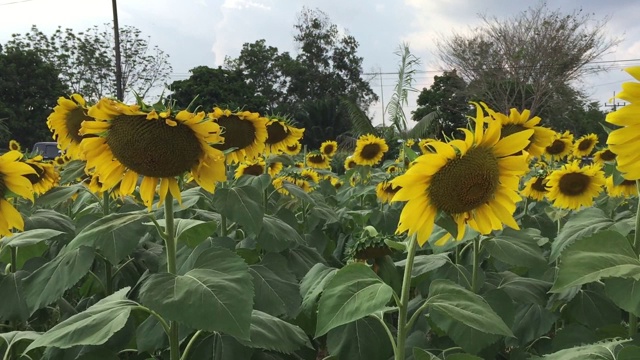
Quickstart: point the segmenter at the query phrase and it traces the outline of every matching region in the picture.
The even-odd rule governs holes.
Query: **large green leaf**
[[[254,304],[254,309],[262,311],[275,316],[285,315],[291,319],[297,314],[302,300],[297,280],[287,267],[286,260],[282,255],[274,253],[267,253],[259,263],[250,266],[250,272],[253,278],[253,282],[255,291]]]
[[[416,278],[439,268],[449,262],[450,262],[448,255],[443,253],[444,254],[439,254],[419,255],[415,256],[412,271],[412,278]],[[395,263],[397,267],[405,267],[406,263],[406,260],[402,260]]]
[[[498,289],[504,290],[515,302],[522,303],[536,303],[542,305],[547,303],[547,292],[550,288],[552,284],[546,281],[531,278],[521,277],[509,271],[498,273],[488,273],[486,284],[490,284],[494,286]]]
[[[110,231],[106,231],[95,240],[95,245],[97,249],[101,250],[101,254],[114,266],[118,264],[135,250],[143,238],[148,234],[149,230],[148,226],[143,225],[142,220],[138,220],[126,224]]]
[[[50,190],[44,195],[40,196],[36,199],[36,203],[39,207],[46,206],[50,206],[54,207],[62,203],[71,199],[73,195],[82,192],[87,191],[87,187],[83,184],[77,183],[72,185],[66,186],[62,186],[56,187]]]
[[[559,292],[566,288],[600,280],[607,277],[619,277],[640,279],[640,261],[626,238],[617,232],[611,231],[600,231],[586,238],[582,238],[564,251],[560,259],[558,275],[550,292]]]
[[[0,275],[0,294],[2,294],[1,300],[2,304],[0,307],[0,321],[26,321],[30,315],[21,284],[22,279],[30,273],[23,271],[19,271],[15,273],[9,273],[5,275]]]
[[[616,340],[585,345],[562,350],[551,354],[545,355],[542,359],[549,360],[615,360],[615,349],[619,347],[620,345],[630,341],[630,339],[624,339],[620,340]]]
[[[608,325],[621,323],[621,311],[612,301],[603,294],[603,290],[601,284],[592,284],[596,286],[584,286],[578,293],[566,306],[563,310],[563,314],[570,316],[573,321],[576,321],[592,329],[597,329]]]
[[[217,227],[216,221],[205,221],[193,219],[175,219],[175,225],[177,242],[185,242],[188,246],[193,247],[197,246],[213,234]]]
[[[34,230],[29,230],[6,237],[0,239],[0,245],[4,246],[8,246],[16,248],[19,248],[36,244],[46,240],[52,239],[64,233],[61,231],[50,229],[32,229]]]
[[[209,333],[198,340],[191,353],[190,359],[197,360],[227,360],[252,359],[252,356],[255,350],[239,343],[238,340],[231,336],[219,333]]]
[[[251,317],[250,340],[245,340],[239,339],[240,343],[253,348],[258,348],[275,351],[287,354],[290,354],[304,346],[312,348],[311,344],[308,337],[301,328],[270,315],[260,311],[254,310]]]
[[[427,300],[430,309],[434,309],[446,314],[452,318],[472,328],[486,333],[514,337],[513,333],[500,317],[496,314],[485,300],[480,296],[448,280],[434,280],[429,289],[430,296]]]
[[[3,356],[1,352],[2,359],[10,359],[10,356],[16,344],[23,341],[32,341],[39,337],[41,334],[33,331],[11,331],[13,332],[0,333],[0,351],[6,344],[6,349]],[[17,354],[15,351],[12,353]],[[15,357],[16,359],[19,357]]]
[[[356,359],[379,360],[388,360],[393,353],[390,341],[385,330],[379,322],[372,318],[366,317],[335,328],[329,331],[327,335],[327,348],[330,354],[334,355],[339,359]]]
[[[351,322],[384,309],[391,298],[393,293],[392,288],[386,284],[366,265],[359,263],[352,263],[337,271],[334,277],[328,282],[320,299],[318,306],[316,337],[322,336],[335,327]]]
[[[53,302],[61,297],[65,291],[77,283],[89,270],[93,262],[95,254],[94,249],[86,246],[82,246],[74,250],[61,253],[51,261],[39,268],[23,280],[23,286],[24,294],[27,300],[27,305],[31,314],[36,310]]]
[[[606,295],[620,308],[637,316],[640,316],[640,281],[632,279],[616,278],[604,279]]]
[[[266,215],[261,220],[262,228],[257,237],[257,241],[261,248],[267,251],[276,252],[280,252],[287,249],[295,247],[295,245],[303,243],[303,239],[297,231],[287,223],[276,217],[271,215]]]
[[[129,287],[122,289],[107,297],[101,300],[86,310],[71,317],[59,323],[32,342],[26,351],[44,346],[51,347],[55,347],[64,349],[81,345],[100,345],[106,343],[109,338],[125,326],[132,310],[138,304],[126,298]]]
[[[600,208],[591,207],[583,210],[570,217],[559,233],[557,237],[551,244],[551,253],[549,257],[549,262],[554,262],[560,256],[564,249],[571,245],[578,239],[586,237],[591,235],[598,231],[608,228],[613,224],[613,220],[608,217]]]
[[[75,224],[69,217],[56,211],[49,209],[38,209],[27,217],[24,218],[25,227],[25,231],[37,229],[49,229],[61,231],[70,234],[75,234]]]
[[[264,209],[262,203],[262,199],[263,195],[261,191],[252,186],[241,186],[230,188],[221,188],[217,189],[213,196],[213,203],[216,210],[220,213],[225,215],[229,219],[241,225],[252,234],[258,234],[263,224],[262,219],[264,215]]]
[[[83,229],[77,235],[68,245],[64,251],[72,251],[81,246],[95,246],[96,243],[106,235],[127,225],[136,222],[140,222],[144,219],[148,219],[150,215],[145,209],[141,211],[137,211],[125,213],[114,213],[100,218]]]
[[[326,264],[325,260],[318,252],[315,248],[309,247],[304,245],[300,245],[285,252],[285,256],[288,262],[288,266],[295,275],[299,279],[304,277],[312,267],[319,263]]]
[[[516,310],[515,320],[512,327],[516,338],[506,340],[507,346],[524,346],[537,339],[541,336],[549,332],[558,316],[539,304],[530,303],[532,304],[519,304]]]
[[[509,229],[505,229],[501,234],[493,238],[488,239],[482,243],[491,256],[505,263],[516,266],[522,266],[531,268],[546,267],[547,261],[543,255],[542,249],[538,245],[535,236],[540,234],[538,230],[528,229],[517,231]]]
[[[338,270],[327,266],[321,263],[318,263],[312,267],[302,280],[300,286],[300,293],[303,298],[301,306],[301,311],[308,313],[312,311],[317,302],[318,298],[324,289],[326,285],[335,275]]]
[[[248,339],[250,334],[251,315],[254,292],[247,264],[236,254],[226,249],[216,247],[212,247],[203,251],[194,263],[193,269],[182,275],[176,275],[168,273],[153,274],[146,279],[139,290],[141,302],[167,319],[181,322],[192,328],[210,331],[221,331],[242,339]]]

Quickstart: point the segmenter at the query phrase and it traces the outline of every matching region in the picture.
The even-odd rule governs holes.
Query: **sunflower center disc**
[[[547,152],[552,155],[556,155],[561,153],[565,150],[566,146],[565,142],[561,140],[557,139],[551,144],[551,145],[546,148]]]
[[[257,164],[254,164],[247,167],[243,170],[243,174],[246,175],[251,175],[258,176],[263,174],[264,170],[264,169],[261,165]]]
[[[24,175],[31,183],[32,185],[38,183],[42,178],[45,172],[44,169],[39,166],[35,165],[36,164],[27,163],[30,167],[36,171],[36,173],[34,174],[30,174]]]
[[[367,160],[370,160],[375,158],[380,153],[381,149],[379,144],[374,143],[372,144],[367,144],[363,146],[361,153],[361,157]]]
[[[529,129],[519,124],[507,124],[502,127],[501,132],[501,138],[503,138],[516,133],[526,130],[528,130]]]
[[[321,164],[324,163],[324,159],[322,155],[316,154],[314,155],[310,155],[308,159],[311,163],[317,164]]]
[[[590,183],[590,176],[580,173],[569,173],[562,176],[559,182],[559,188],[561,193],[565,195],[574,196],[583,194],[586,189]]]
[[[66,125],[69,135],[75,143],[80,143],[83,137],[79,133],[80,128],[83,121],[93,121],[93,118],[87,116],[82,108],[77,108],[68,112],[66,119]]]
[[[431,183],[428,189],[428,195],[431,202],[436,208],[451,214],[458,214],[470,211],[493,198],[499,183],[499,168],[497,159],[490,149],[480,148],[473,148],[463,156],[451,160],[433,175]]]
[[[326,155],[331,154],[334,150],[333,145],[329,144],[331,145],[326,145],[323,152]]]
[[[611,161],[615,160],[616,156],[617,155],[608,149],[601,153],[601,159],[605,161]]]
[[[189,127],[177,121],[177,126],[171,126],[160,120],[148,120],[143,116],[120,116],[113,119],[106,141],[115,157],[125,166],[142,175],[157,178],[178,176],[189,170],[197,164],[202,153],[199,141],[195,134]]]
[[[578,150],[583,151],[587,150],[592,146],[593,142],[591,139],[585,139],[578,144]]]
[[[626,180],[626,179],[619,185],[622,186],[636,186],[636,180]]]
[[[266,144],[276,144],[282,141],[287,138],[287,133],[284,125],[277,121],[272,123],[266,127],[268,135],[266,142]]]
[[[256,131],[252,122],[248,120],[242,120],[237,116],[231,115],[233,116],[223,116],[216,120],[220,127],[224,128],[224,132],[222,136],[224,137],[224,143],[212,145],[212,147],[222,151],[232,148],[243,149],[252,144],[255,140],[255,135]]]
[[[545,178],[543,177],[537,177],[535,182],[531,185],[531,188],[539,192],[546,192],[548,191],[545,186],[544,182]]]

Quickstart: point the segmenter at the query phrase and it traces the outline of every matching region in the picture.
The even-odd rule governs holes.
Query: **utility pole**
[[[616,92],[614,91],[613,93],[612,104],[610,105],[605,102],[604,107],[611,107],[612,109],[612,111],[616,111],[619,106],[624,106],[627,104],[623,103],[616,103],[615,100],[615,96]]]
[[[383,84],[382,77],[381,68],[379,68],[379,72],[378,74],[380,78],[380,83],[381,97],[382,117],[382,123],[383,129],[385,126],[385,106],[384,101]]]
[[[112,0],[114,31],[115,57],[115,66],[116,88],[116,96],[118,100],[123,101],[124,96],[123,92],[122,77],[121,54],[120,47],[119,26],[118,22],[117,7],[117,0]]]

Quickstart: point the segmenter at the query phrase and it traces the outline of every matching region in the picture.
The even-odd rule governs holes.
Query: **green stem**
[[[195,343],[195,341],[203,332],[203,330],[197,330],[191,338],[188,343],[180,359],[182,360],[186,360],[188,359],[188,355],[191,349]]]
[[[417,320],[422,312],[428,307],[428,303],[426,300],[414,313],[409,320],[407,324],[407,328],[410,329],[411,329],[413,325]]]
[[[528,199],[529,201],[528,197],[525,197],[524,202],[524,215],[522,216],[526,216],[528,212]]]
[[[10,250],[11,258],[11,272],[13,273],[17,272],[17,248],[13,246],[9,246]]]
[[[105,287],[106,296],[108,296],[112,294],[114,290],[113,285],[113,280],[112,267],[110,262],[105,258],[104,257],[105,268],[106,288]]]
[[[170,274],[176,274],[177,270],[176,263],[176,244],[174,224],[173,201],[172,193],[168,192],[165,201],[165,241],[167,257],[167,269]],[[170,355],[171,360],[180,360],[179,335],[178,323],[175,321],[171,321],[169,326],[170,330],[169,333]]]
[[[375,318],[382,326],[384,328],[387,335],[391,343],[394,355],[397,353],[397,349],[396,345],[395,340],[391,331],[388,326],[381,317],[380,317],[376,315],[368,315],[371,317]]]
[[[404,272],[401,293],[399,308],[399,314],[397,330],[397,343],[395,356],[395,360],[405,360],[405,343],[409,328],[407,324],[408,303],[409,303],[411,283],[411,277],[414,260],[417,247],[416,233],[410,237],[407,252],[407,257]]]
[[[220,213],[220,236],[222,237],[226,237],[227,235],[227,220],[226,216],[222,213]]]
[[[166,334],[169,335],[170,333],[170,327],[168,323],[164,320],[164,318],[154,311],[144,306],[140,305],[138,306],[133,307],[133,310],[141,310],[151,315],[152,316],[156,317],[163,328]]]
[[[472,276],[471,287],[473,292],[476,293],[478,292],[478,285],[479,287],[478,280],[479,259],[480,251],[480,238],[476,237],[473,241],[473,261]]]
[[[640,180],[636,180],[636,186],[638,194],[638,203],[636,213],[636,218],[634,238],[633,246],[635,251],[636,255],[640,254]],[[629,313],[629,337],[637,336],[638,330],[638,318],[635,314]]]

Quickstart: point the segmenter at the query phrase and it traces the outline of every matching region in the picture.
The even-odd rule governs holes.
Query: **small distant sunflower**
[[[300,169],[305,167],[305,164],[302,162],[295,162],[293,165],[293,167],[297,168],[301,168]]]
[[[521,112],[514,108],[510,109],[509,116],[496,112],[486,108],[487,112],[493,117],[502,122],[501,136],[505,137],[517,132],[530,129],[535,131],[529,140],[529,144],[524,150],[528,152],[531,156],[540,156],[545,152],[545,148],[552,144],[554,140],[555,132],[547,127],[537,126],[540,122],[541,118],[537,116],[530,118],[530,110],[526,109]]]
[[[358,165],[352,156],[350,156],[346,158],[344,162],[344,166],[345,170],[350,170],[356,167]]]
[[[392,200],[395,195],[401,188],[400,186],[396,186],[390,181],[385,180],[379,183],[376,187],[376,195],[380,202],[384,203],[388,203]]]
[[[340,189],[343,185],[344,184],[339,178],[335,177],[331,177],[330,180],[331,185],[336,189]]]
[[[280,162],[270,162],[268,165],[267,171],[269,175],[273,178],[282,171],[283,167],[283,164]]]
[[[389,149],[384,139],[369,134],[367,135],[362,135],[357,141],[355,150],[353,156],[353,158],[356,164],[365,166],[368,165],[373,166],[380,162],[383,157],[384,153],[388,151]]]
[[[13,206],[8,197],[13,194],[34,201],[33,187],[27,176],[35,173],[35,170],[27,164],[19,161],[23,155],[19,151],[11,150],[0,156],[0,237],[5,236],[10,236],[12,233],[12,229],[24,230],[24,222],[22,217],[18,211]]]
[[[562,134],[556,134],[555,138],[551,144],[545,148],[545,155],[551,158],[556,159],[561,159],[567,156],[571,152],[573,144],[573,135],[568,131],[566,131]]]
[[[573,149],[573,155],[577,157],[587,156],[590,155],[595,146],[598,142],[597,135],[593,134],[584,135],[575,142]]]
[[[295,179],[292,178],[287,176],[279,176],[281,177],[277,177],[272,180],[272,184],[277,192],[283,195],[288,196],[290,195],[289,191],[284,187],[285,182],[291,183],[295,183]]]
[[[329,140],[324,142],[323,142],[320,147],[320,153],[328,157],[333,157],[336,153],[338,149],[338,145],[336,141]]]
[[[319,175],[315,170],[311,169],[305,169],[300,172],[300,177],[305,180],[306,180],[315,184],[318,184],[320,180],[320,176]]]
[[[437,151],[417,157],[406,173],[395,178],[392,184],[402,187],[391,201],[407,201],[401,213],[397,230],[398,234],[407,231],[409,235],[416,234],[418,243],[422,246],[431,235],[437,215],[442,212],[450,215],[457,224],[457,240],[462,240],[467,225],[483,234],[489,234],[493,230],[503,229],[503,224],[515,229],[519,228],[513,216],[517,202],[521,200],[518,190],[519,180],[529,169],[527,161],[528,155],[524,150],[535,130],[529,129],[501,138],[501,123],[497,121],[489,121],[486,131],[484,129],[485,117],[481,106],[476,103],[475,132],[463,128],[465,140],[453,140],[447,143],[437,141],[429,144]],[[444,245],[451,237],[443,237],[435,245]]]
[[[437,140],[430,138],[426,138],[428,139],[422,139],[418,144],[419,147],[422,153],[423,154],[434,153],[435,151],[436,150],[428,145],[428,144]]]
[[[405,146],[409,148],[410,148],[415,145],[415,140],[413,139],[407,139],[405,143]]]
[[[307,166],[311,168],[322,169],[330,169],[330,158],[321,152],[315,151],[307,153],[306,158],[306,162]]]
[[[563,166],[562,168],[554,171],[548,176],[548,181],[547,186],[549,190],[546,197],[552,202],[554,206],[559,208],[577,210],[582,206],[588,207],[593,205],[593,199],[600,194],[605,183],[605,178],[600,166],[595,164],[580,168],[579,161],[576,160]]]
[[[43,156],[39,155],[33,158],[25,160],[26,164],[33,168],[36,174],[31,174],[25,175],[32,185],[35,193],[39,195],[43,194],[59,184],[60,176],[53,164],[48,162],[43,162]]]
[[[80,144],[83,138],[79,133],[82,123],[86,121],[94,120],[88,115],[88,111],[85,99],[80,94],[73,94],[70,98],[60,97],[57,102],[58,105],[54,107],[54,110],[47,119],[47,124],[51,132],[53,132],[53,137],[58,143],[59,148],[73,159],[84,159]]]
[[[629,198],[638,196],[638,190],[636,184],[636,180],[623,180],[622,184],[615,185],[612,175],[606,178],[605,185],[608,194],[612,197],[618,197]]]
[[[594,153],[593,157],[593,161],[598,164],[603,165],[606,163],[614,162],[616,158],[616,154],[611,151],[610,149],[606,148],[601,150]]]
[[[10,140],[9,145],[9,150],[13,151],[17,151],[22,152],[20,144],[15,140]]]
[[[393,174],[400,170],[399,169],[396,165],[390,165],[386,168],[386,172],[389,174]]]
[[[293,156],[299,154],[302,148],[302,144],[299,142],[295,142],[295,143],[291,145],[287,145],[283,151],[285,152],[283,153]]]
[[[292,147],[297,145],[302,137],[305,129],[300,129],[292,126],[285,120],[273,117],[266,122],[267,139],[266,137],[264,151],[265,155],[274,154],[278,154],[282,152],[287,152],[287,147]]]
[[[526,183],[525,181],[524,187],[521,193],[523,196],[539,201],[543,200],[548,191],[546,184],[548,180],[545,176],[532,176]]]
[[[235,172],[235,179],[237,179],[244,175],[258,176],[263,174],[265,171],[266,164],[263,158],[257,158],[252,160],[246,161],[239,165]]]
[[[140,195],[146,207],[151,208],[157,185],[161,204],[169,191],[180,202],[180,189],[176,178],[188,172],[201,187],[210,192],[214,191],[216,181],[226,181],[224,161],[224,154],[211,146],[222,141],[218,124],[207,120],[204,112],[194,114],[187,111],[181,111],[174,115],[168,110],[158,114],[155,110],[149,112],[141,111],[138,105],[127,105],[114,100],[104,98],[89,109],[89,114],[97,121],[84,121],[80,131],[82,135],[94,135],[83,140],[82,145],[87,161],[87,170],[95,172],[103,186],[103,191],[114,187],[120,183],[119,192],[123,197],[134,192],[139,175],[143,176],[140,186]]]
[[[268,135],[266,125],[268,120],[257,113],[247,111],[233,112],[225,108],[225,110],[215,107],[212,113],[207,114],[212,120],[222,128],[222,135],[224,142],[211,145],[214,148],[224,152],[225,151],[234,148],[234,150],[226,154],[226,160],[227,164],[237,163],[245,160],[251,160],[257,157],[263,153]]]

